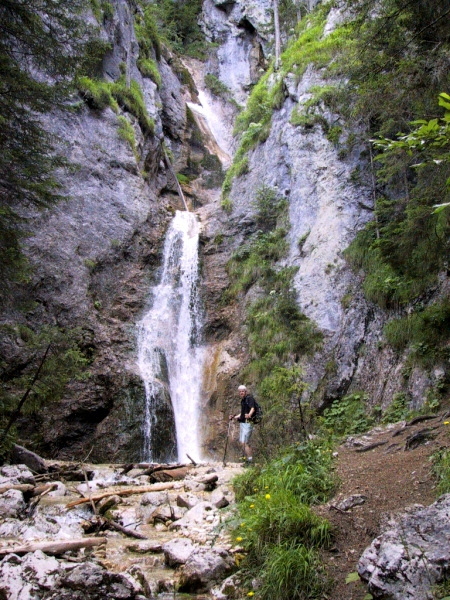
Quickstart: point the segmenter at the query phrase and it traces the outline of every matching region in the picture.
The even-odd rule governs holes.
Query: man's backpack
[[[252,419],[253,424],[259,424],[262,420],[263,414],[263,410],[261,406],[255,401],[255,410],[253,414]]]

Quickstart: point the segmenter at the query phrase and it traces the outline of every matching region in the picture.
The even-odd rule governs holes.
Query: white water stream
[[[145,460],[152,460],[152,429],[157,426],[154,415],[155,404],[163,399],[168,386],[174,414],[177,440],[178,460],[184,462],[188,453],[194,460],[200,460],[198,418],[204,350],[200,345],[201,314],[198,289],[198,253],[199,225],[196,217],[193,213],[177,211],[166,235],[161,281],[152,291],[153,300],[151,308],[139,324],[138,347],[138,364],[146,389],[145,440]],[[164,378],[164,360],[167,365],[167,373]]]

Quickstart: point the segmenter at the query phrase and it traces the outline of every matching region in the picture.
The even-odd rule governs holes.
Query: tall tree
[[[87,29],[81,17],[87,0],[0,0],[0,146],[2,150],[0,157],[0,273],[5,291],[5,283],[23,277],[25,264],[19,243],[26,230],[26,216],[31,208],[47,207],[59,200],[58,186],[52,174],[53,169],[63,162],[54,155],[51,137],[42,127],[40,115],[60,106],[75,71],[82,61],[83,42],[87,41]]]

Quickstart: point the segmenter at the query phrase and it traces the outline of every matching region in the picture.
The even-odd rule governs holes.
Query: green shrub
[[[155,17],[152,11],[152,7],[147,5],[144,9],[142,14],[137,14],[134,23],[135,32],[143,59],[152,59],[152,52],[155,52],[156,59],[160,60],[161,56],[162,46]]]
[[[409,347],[416,358],[433,361],[440,354],[445,351],[446,342],[450,336],[450,300],[446,298],[424,308],[419,305],[416,311],[404,317],[389,321],[384,328],[384,333],[389,344],[398,351],[402,351]]]
[[[114,9],[111,3],[103,0],[90,0],[91,9],[96,19],[99,24],[103,23],[104,19],[110,18],[114,16]]]
[[[397,422],[408,418],[410,414],[410,411],[408,407],[408,399],[406,394],[402,392],[394,394],[391,404],[383,414],[382,417],[381,422],[385,424]]]
[[[334,435],[341,436],[363,433],[369,430],[374,425],[374,418],[368,414],[366,404],[369,398],[365,393],[354,393],[340,399],[336,399],[330,407],[324,410],[323,415],[323,424],[326,429],[332,431]]]

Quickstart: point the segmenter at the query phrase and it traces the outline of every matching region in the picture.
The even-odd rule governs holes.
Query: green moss
[[[154,121],[149,116],[145,105],[143,93],[138,83],[132,78],[129,89],[126,84],[126,75],[121,75],[117,81],[112,83],[91,79],[87,77],[79,77],[76,82],[78,89],[86,102],[91,108],[99,109],[103,109],[109,106],[117,112],[119,105],[136,117],[144,133],[154,133]]]
[[[188,185],[190,182],[190,181],[189,177],[181,173],[177,173],[176,175],[177,179],[180,184]]]
[[[156,19],[152,11],[150,6],[146,6],[142,14],[137,15],[134,22],[135,34],[139,44],[141,59],[151,59],[153,51],[154,52],[158,61],[161,57],[162,46],[157,24]]]
[[[143,76],[149,77],[157,86],[159,88],[161,85],[162,80],[156,63],[153,59],[148,58],[146,59],[140,59],[136,62],[139,69]]]
[[[213,95],[220,97],[226,100],[230,97],[230,91],[228,87],[214,75],[209,73],[204,76],[204,81],[206,88],[210,90]]]
[[[137,151],[137,147],[136,142],[134,129],[128,120],[122,116],[118,117],[119,122],[118,135],[123,139],[128,142],[132,150],[137,162],[139,162],[139,155]]]
[[[82,76],[77,79],[77,87],[84,100],[90,108],[101,110],[109,106],[110,107],[117,112],[118,111],[118,107],[117,103],[113,97],[111,91],[111,85],[106,82],[92,79],[86,76]]]
[[[137,81],[132,78],[129,89],[126,84],[126,80],[125,76],[121,76],[118,80],[111,85],[111,93],[121,107],[127,110],[137,118],[144,133],[154,133],[154,121],[148,114],[144,101],[143,93]]]
[[[110,18],[114,16],[114,9],[111,3],[107,1],[101,0],[90,0],[90,3],[93,14],[99,24],[102,24],[104,20]]]

